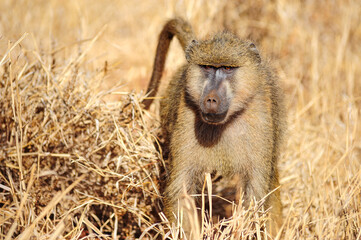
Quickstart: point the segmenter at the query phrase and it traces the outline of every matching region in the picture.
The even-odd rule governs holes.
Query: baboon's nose
[[[217,113],[219,108],[220,103],[220,99],[218,95],[214,92],[212,91],[205,97],[204,104],[207,113]]]

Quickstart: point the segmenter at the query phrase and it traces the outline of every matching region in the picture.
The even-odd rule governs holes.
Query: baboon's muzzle
[[[218,89],[214,89],[210,91],[209,91],[207,95],[203,98],[203,100],[201,104],[201,111],[202,118],[205,122],[213,124],[221,123],[226,117],[228,109],[228,103],[225,99],[225,93],[221,94],[216,90]]]
[[[228,76],[223,68],[208,67],[205,71],[206,71],[206,84],[202,92],[202,95],[200,101],[200,106],[202,118],[205,122],[212,124],[222,124],[226,117],[228,111],[229,105],[229,100],[227,96],[227,91],[226,82]]]

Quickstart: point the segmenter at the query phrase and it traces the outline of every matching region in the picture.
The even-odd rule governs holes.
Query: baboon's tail
[[[166,57],[169,47],[171,41],[174,35],[177,37],[184,51],[190,42],[190,41],[194,39],[194,35],[190,24],[186,21],[180,18],[176,18],[168,21],[165,25],[159,36],[155,59],[154,62],[152,75],[147,90],[148,98],[143,101],[145,109],[149,109],[150,104],[152,103],[153,99],[157,92],[159,87],[160,81],[164,68]]]

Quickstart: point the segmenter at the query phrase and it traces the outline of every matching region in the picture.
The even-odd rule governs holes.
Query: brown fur
[[[257,50],[252,42],[242,40],[228,32],[219,33],[207,40],[199,41],[195,40],[189,24],[182,19],[173,19],[166,24],[160,36],[152,79],[147,91],[152,93],[152,97],[156,94],[170,41],[175,34],[179,39],[185,51],[188,63],[181,67],[170,82],[164,98],[161,102],[161,121],[170,153],[171,165],[171,170],[165,193],[165,212],[168,218],[173,222],[184,187],[189,194],[199,193],[206,172],[212,173],[216,172],[224,177],[239,176],[238,189],[242,189],[245,195],[246,206],[252,197],[259,200],[279,186],[277,163],[279,151],[285,125],[281,91],[277,83],[277,79],[261,59]],[[223,66],[236,68],[227,80],[222,83],[230,102],[227,114],[224,120],[218,124],[209,124],[202,119],[199,106],[204,88],[204,71],[202,65],[212,66],[216,69]],[[266,200],[266,207],[272,207],[271,217],[279,227],[281,222],[282,208],[279,189]],[[150,106],[151,100],[146,102],[146,108]],[[182,32],[178,29],[188,29]]]

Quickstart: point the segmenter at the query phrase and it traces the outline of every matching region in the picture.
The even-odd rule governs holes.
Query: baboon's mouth
[[[227,114],[227,111],[223,113],[207,113],[201,112],[201,115],[204,122],[211,124],[218,124],[222,123],[225,119]]]

